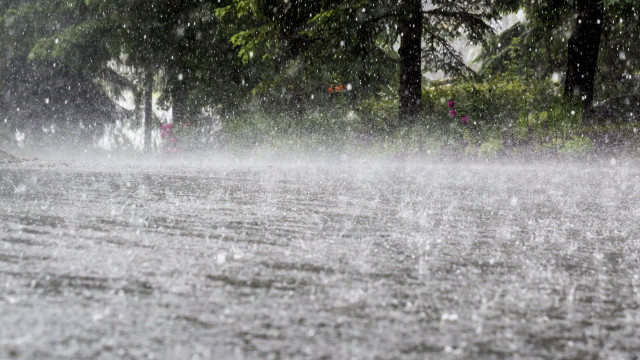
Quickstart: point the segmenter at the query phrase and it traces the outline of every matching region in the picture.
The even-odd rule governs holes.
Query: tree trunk
[[[604,21],[604,11],[603,4],[598,0],[578,0],[576,6],[577,15],[576,26],[568,42],[568,57],[567,70],[565,80],[564,95],[571,99],[581,99],[583,108],[583,116],[588,115],[593,108],[594,88],[595,75],[597,70],[597,63],[602,31],[602,24]]]
[[[145,134],[144,145],[145,151],[151,152],[152,148],[152,135],[151,137],[153,123],[152,119],[153,115],[152,102],[153,80],[153,74],[151,70],[145,71],[144,88],[144,112],[145,110],[144,123]]]
[[[421,64],[422,11],[421,0],[401,0],[401,16],[399,20],[399,27],[401,34],[399,53],[400,57],[399,112],[399,120],[400,124],[409,125],[415,123],[421,111],[421,89],[422,77]]]
[[[134,123],[138,126],[144,126],[144,110],[143,106],[144,98],[144,91],[139,86],[135,86],[132,90],[134,91]],[[146,145],[143,141],[143,146],[142,150],[144,151]]]
[[[179,73],[178,69],[174,67],[172,70],[174,78],[170,87],[170,91],[172,103],[172,120],[174,124],[178,124],[186,122],[185,118],[187,115],[187,90],[185,84],[186,80],[183,75]]]

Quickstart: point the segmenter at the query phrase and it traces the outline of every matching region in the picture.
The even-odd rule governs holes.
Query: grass
[[[424,156],[429,157],[448,156],[486,159],[502,156],[556,156],[577,158],[602,155],[640,156],[640,124],[629,123],[605,126],[583,126],[572,116],[566,122],[560,110],[551,110],[543,114],[536,114],[523,121],[502,121],[497,124],[511,123],[511,126],[476,124],[464,125],[447,117],[427,118],[423,122],[410,127],[375,128],[376,124],[393,122],[390,116],[386,119],[376,119],[373,125],[369,117],[345,108],[324,113],[314,112],[301,117],[286,116],[267,116],[257,112],[244,115],[232,122],[224,124],[215,140],[220,148],[234,152],[278,154],[295,153],[313,154],[317,153],[338,154],[358,153],[395,156]]]
[[[545,82],[530,84],[515,80],[494,79],[484,83],[470,83],[435,85],[424,90],[423,105],[426,115],[418,118],[415,125],[408,127],[397,127],[397,100],[394,93],[382,94],[373,98],[332,103],[303,113],[268,111],[258,108],[250,108],[227,119],[208,120],[175,129],[179,147],[185,152],[214,152],[221,151],[242,154],[347,154],[354,153],[390,156],[417,157],[453,157],[487,159],[505,156],[527,156],[538,157],[555,156],[577,158],[593,156],[627,156],[640,157],[640,123],[622,122],[617,119],[603,119],[608,125],[582,125],[579,108],[562,100],[557,85]],[[76,148],[87,147],[87,134],[61,130],[54,132],[38,134],[31,132],[20,146],[54,146],[58,143],[64,143]],[[16,129],[0,123],[0,147],[8,149],[16,144]],[[114,132],[113,137],[123,141],[115,142],[121,152],[136,151],[123,135]],[[455,100],[456,117],[450,117],[449,100]],[[461,116],[468,116],[470,120],[466,125],[461,123]]]

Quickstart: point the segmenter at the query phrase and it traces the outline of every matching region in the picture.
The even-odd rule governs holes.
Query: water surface
[[[176,161],[164,164],[32,162],[0,165],[0,358],[17,359],[118,358],[141,359],[255,358],[372,359],[634,358],[640,351],[640,168],[630,163],[530,163],[452,164],[417,161],[340,160],[311,162],[212,162],[197,165]]]

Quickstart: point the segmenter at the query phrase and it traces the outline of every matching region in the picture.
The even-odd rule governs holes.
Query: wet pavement
[[[38,161],[0,165],[0,359],[282,359],[297,358],[320,359],[510,359],[635,359],[640,350],[640,168],[632,164],[548,162],[528,163],[443,163],[415,160],[381,161],[319,161],[315,163],[274,161],[142,164],[109,162],[72,164]]]

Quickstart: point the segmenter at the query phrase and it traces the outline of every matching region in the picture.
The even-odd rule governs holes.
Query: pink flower
[[[177,142],[176,138],[174,137],[173,136],[170,140],[170,142],[175,143]]]
[[[161,132],[161,136],[163,139],[166,135],[166,133],[163,128],[163,131]]]
[[[451,109],[453,110],[450,110],[450,115],[451,117],[455,117],[457,115],[457,111],[455,109]]]
[[[182,123],[182,124],[183,127],[187,127],[189,125],[185,123]]]
[[[461,123],[464,125],[467,125],[469,122],[469,118],[467,116],[463,116],[461,119]]]
[[[453,108],[455,106],[455,102],[452,100],[451,99],[448,103],[448,107],[451,108]]]

